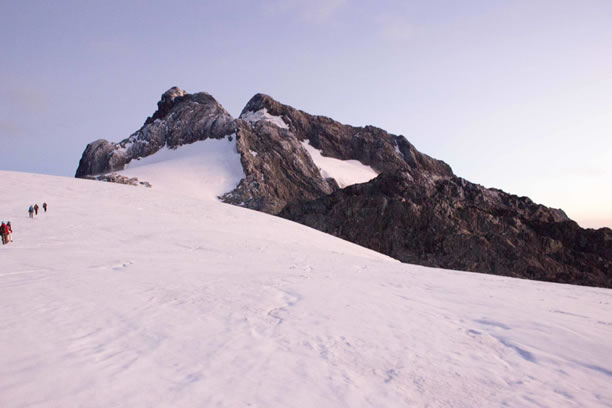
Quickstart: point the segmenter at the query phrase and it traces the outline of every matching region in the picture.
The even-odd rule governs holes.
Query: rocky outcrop
[[[206,93],[190,94],[178,88],[174,87],[164,93],[158,103],[157,111],[145,121],[143,127],[129,137],[118,143],[111,143],[105,140],[99,140],[87,146],[76,173],[77,177],[97,176],[99,180],[114,181],[121,179],[106,173],[122,170],[129,161],[151,155],[165,146],[173,148],[210,138],[236,137],[236,148],[241,156],[241,162],[246,176],[234,190],[224,195],[222,199],[226,202],[274,214],[278,213],[286,204],[299,198],[314,199],[330,193],[339,188],[333,179],[324,179],[297,137],[287,129],[280,119],[277,124],[268,120],[249,120],[233,119],[213,97]]]
[[[239,119],[233,119],[212,96],[204,92],[191,94],[174,86],[164,93],[157,105],[157,110],[140,129],[127,138],[117,143],[99,140],[87,146],[76,173],[76,177],[98,176],[122,170],[130,161],[151,155],[165,146],[172,148],[210,138],[221,138],[234,133],[246,176],[235,189],[222,197],[223,201],[274,214],[280,212],[287,204],[296,200],[312,200],[331,193],[339,188],[336,180],[324,178],[300,142],[307,141],[326,156],[344,160],[357,160],[379,172],[410,169],[437,177],[450,177],[453,173],[448,165],[419,152],[402,136],[393,135],[373,126],[357,127],[342,124],[326,117],[311,115],[280,103],[266,95],[257,94],[248,102]]]
[[[118,169],[123,169],[126,163],[126,156],[125,151],[119,150],[116,145],[103,139],[100,139],[92,143],[88,144],[80,160],[78,168],[76,173],[76,177],[81,178],[91,175],[95,175],[109,172]]]
[[[142,158],[153,154],[165,146],[172,148],[210,138],[220,139],[235,132],[235,121],[231,116],[210,94],[203,92],[194,94],[190,94],[174,86],[162,95],[157,111],[145,121],[143,126],[129,137],[118,143],[112,143],[105,140],[99,140],[87,146],[80,161],[76,176],[80,178],[90,175],[96,175],[124,169],[125,165],[132,160]]]
[[[612,287],[612,230],[605,228],[596,231],[582,229],[560,210],[552,209],[533,203],[529,198],[511,195],[495,189],[488,189],[457,177],[428,179],[409,171],[386,172],[368,183],[348,187],[316,200],[290,203],[279,215],[386,254],[404,262],[452,269],[584,285]]]
[[[256,94],[247,104],[241,114],[242,118],[253,112],[264,112],[272,116],[281,118],[293,135],[300,141],[308,140],[312,146],[322,151],[322,155],[343,160],[357,160],[380,173],[387,171],[402,169],[411,169],[444,177],[453,176],[451,168],[442,161],[434,159],[416,150],[405,137],[390,134],[383,130],[372,126],[356,127],[345,125],[323,116],[311,115],[275,101],[269,96],[262,94]]]
[[[411,169],[435,177],[450,177],[453,173],[448,165],[419,152],[402,136],[392,135],[377,127],[356,127],[345,125],[322,116],[311,115],[282,104],[263,94],[257,94],[247,104],[236,123],[237,146],[246,176],[235,190],[224,195],[222,199],[226,202],[274,214],[278,213],[289,203],[299,200],[312,200],[329,194],[340,188],[334,179],[324,179],[301,142],[305,141],[321,151],[323,155],[343,160],[357,160],[379,172]]]
[[[85,176],[86,179],[108,182],[116,183],[120,184],[136,186],[141,185],[145,187],[151,188],[153,186],[149,182],[145,181],[141,181],[136,177],[129,177],[121,175],[117,173],[112,173],[96,176]]]
[[[279,213],[286,204],[299,199],[314,199],[329,194],[338,189],[337,183],[332,179],[324,179],[308,153],[294,135],[286,129],[262,120],[251,123],[241,120],[237,120],[237,149],[241,156],[241,163],[246,176],[235,189],[222,197],[222,201],[273,214]]]

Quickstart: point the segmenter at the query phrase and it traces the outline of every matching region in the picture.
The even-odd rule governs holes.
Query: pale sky
[[[374,125],[408,138],[419,150],[450,164],[457,175],[488,187],[495,187],[562,210],[584,227],[612,226],[612,0],[468,1],[351,0],[101,1],[0,1],[0,169],[73,176],[85,144],[100,138],[117,142],[137,130],[154,110],[162,92],[175,85],[191,92],[208,91],[235,117],[252,95],[261,91],[284,103],[352,125]]]

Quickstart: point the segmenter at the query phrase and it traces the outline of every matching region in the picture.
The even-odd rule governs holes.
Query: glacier
[[[402,407],[406,406],[431,407],[608,407],[612,405],[612,290],[533,281],[409,265],[284,219],[219,202],[215,195],[241,178],[235,163],[221,160],[182,182],[173,183],[163,178],[171,166],[176,175],[195,172],[210,149],[234,161],[231,141],[221,140],[193,154],[178,153],[172,166],[164,162],[136,163],[124,172],[154,184],[149,188],[0,170],[0,219],[13,221],[14,243],[0,247],[0,407],[118,406],[141,407]],[[28,205],[49,202],[49,212],[28,220]],[[213,180],[223,181],[209,188]]]

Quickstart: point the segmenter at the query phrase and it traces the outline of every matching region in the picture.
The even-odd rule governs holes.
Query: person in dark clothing
[[[35,204],[34,207],[35,215],[39,214],[38,213],[38,211],[39,207],[38,204]]]
[[[29,217],[32,218],[33,218],[34,210],[33,206],[30,206],[28,210]]]
[[[42,206],[44,210],[45,214],[47,211],[47,204],[45,201]]]
[[[0,232],[2,244],[4,245],[8,243],[8,228],[4,222],[2,222],[0,226]]]

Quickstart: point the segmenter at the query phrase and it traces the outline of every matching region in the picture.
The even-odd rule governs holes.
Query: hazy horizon
[[[2,40],[0,72],[0,140],[4,155],[0,169],[73,176],[85,146],[100,137],[117,143],[138,129],[154,111],[161,94],[174,85],[191,92],[208,91],[236,118],[251,96],[261,91],[295,108],[357,126],[373,125],[406,137],[420,151],[448,163],[458,176],[563,210],[583,227],[612,227],[612,76],[612,3],[605,1],[514,1],[419,2],[405,1],[295,0],[235,1],[219,2],[89,2],[70,1],[17,3],[3,2],[0,30]]]

